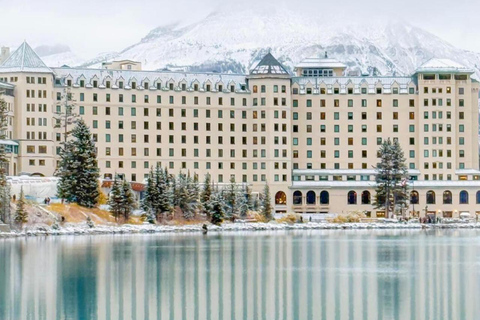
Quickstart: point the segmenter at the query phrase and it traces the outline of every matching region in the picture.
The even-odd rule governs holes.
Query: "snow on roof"
[[[20,47],[6,59],[0,67],[0,73],[11,72],[24,72],[47,73],[52,73],[52,70],[45,65],[45,64],[30,46],[24,41]]]
[[[347,65],[335,59],[329,58],[311,57],[303,60],[294,67],[297,68],[347,68]]]
[[[203,73],[188,73],[182,72],[160,71],[121,70],[107,69],[74,68],[52,68],[57,78],[67,77],[71,76],[75,82],[80,78],[89,80],[95,77],[102,80],[107,78],[115,82],[121,79],[129,82],[130,80],[134,78],[138,81],[143,81],[147,79],[152,86],[157,82],[161,82],[163,87],[171,81],[178,83],[184,80],[189,84],[192,84],[197,81],[201,84],[209,82],[214,85],[218,83],[223,83],[225,86],[229,83],[235,83],[236,89],[240,89],[242,84],[245,84],[246,80],[245,75],[237,74]]]
[[[443,59],[433,58],[428,61],[422,65],[418,68],[417,68],[415,73],[436,72],[453,72],[470,73],[474,73],[474,70],[468,68],[456,62],[449,59]]]
[[[305,86],[309,84],[315,87],[322,85],[331,86],[337,84],[341,86],[345,86],[351,83],[355,86],[359,86],[364,83],[368,86],[375,86],[378,82],[383,86],[387,85],[391,86],[395,83],[402,87],[406,87],[413,81],[411,77],[373,77],[368,76],[364,77],[292,77],[292,85],[297,84],[301,86]]]
[[[0,89],[14,89],[15,86],[12,84],[11,84],[4,82],[0,81]]]
[[[289,75],[288,71],[285,68],[285,67],[276,60],[271,53],[268,53],[257,65],[255,68],[251,70],[250,74],[255,75],[265,75],[269,74],[274,75]]]

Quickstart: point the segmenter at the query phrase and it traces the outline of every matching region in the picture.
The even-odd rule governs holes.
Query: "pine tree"
[[[6,176],[6,169],[8,164],[8,160],[6,154],[5,145],[0,143],[0,221],[3,221],[5,223],[11,223],[10,210],[10,186],[7,181]],[[6,132],[8,124],[8,111],[7,104],[1,96],[3,92],[0,92],[0,140],[6,140]]]
[[[201,192],[200,200],[204,214],[209,218],[211,213],[212,208],[210,206],[211,202],[210,201],[212,194],[211,176],[208,172],[205,176],[202,193]]]
[[[195,196],[192,191],[192,187],[193,181],[190,175],[186,175],[182,173],[179,173],[176,184],[176,197],[177,205],[182,211],[183,217],[188,220],[194,218],[196,209],[196,201]]]
[[[245,195],[246,201],[245,199],[247,206],[247,210],[254,211],[255,209],[255,201],[253,198],[252,194],[252,190],[247,184],[245,191]]]
[[[121,193],[122,199],[121,203],[122,207],[122,213],[125,221],[128,221],[129,218],[131,213],[136,207],[136,205],[135,196],[131,188],[130,183],[125,180],[123,180]]]
[[[156,175],[154,172],[152,167],[147,178],[147,183],[145,189],[145,194],[141,204],[141,208],[147,213],[147,217],[151,215],[156,217],[157,213],[156,209],[158,198],[158,192]]]
[[[22,186],[19,198],[16,205],[16,208],[14,220],[17,224],[21,225],[27,222],[28,220],[28,215],[25,209],[25,198],[23,188]]]
[[[227,190],[225,190],[224,195],[228,209],[226,213],[227,216],[234,216],[237,212],[238,208],[237,199],[237,195],[238,191],[237,190],[237,186],[233,177],[231,177],[229,185]]]
[[[82,206],[89,207],[94,207],[97,203],[99,194],[98,187],[99,171],[94,143],[89,129],[84,120],[79,120],[76,124],[72,132],[72,139],[64,143],[63,149],[61,153],[60,167],[57,175],[60,176],[60,182],[58,186],[58,196],[70,202],[75,202]]]
[[[222,204],[221,199],[217,198],[218,193],[214,196],[209,200],[211,209],[211,223],[216,225],[220,225],[222,223],[225,216],[224,206]]]
[[[380,156],[380,161],[375,168],[376,172],[376,192],[374,204],[375,208],[384,209],[387,218],[390,218],[390,212],[395,210],[397,205],[405,205],[407,200],[405,183],[408,176],[408,173],[404,155],[400,145],[397,141],[392,142],[389,138],[382,143],[379,150]]]
[[[268,183],[266,183],[264,187],[263,193],[261,199],[261,213],[265,218],[267,221],[272,220],[272,208],[270,196],[270,192]]]
[[[111,208],[109,210],[118,222],[118,218],[122,215],[123,204],[123,200],[122,191],[123,193],[122,183],[117,177],[115,173],[115,176],[111,190],[108,203],[110,207]]]

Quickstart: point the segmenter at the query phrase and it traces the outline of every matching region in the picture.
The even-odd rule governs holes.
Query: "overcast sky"
[[[232,2],[224,0],[61,0],[0,0],[0,45],[17,46],[25,39],[34,47],[41,45],[67,44],[78,55],[84,58],[89,58],[101,52],[121,50],[137,42],[155,27],[177,21],[187,22],[201,19],[220,7],[224,10],[228,10]],[[346,16],[354,16],[373,21],[379,16],[400,18],[414,25],[425,29],[461,48],[480,52],[480,0],[404,0],[400,1],[376,0],[355,0],[329,1],[321,0],[295,0],[287,3],[295,3],[296,10],[300,10],[307,14],[313,14],[320,17],[327,12],[340,10]],[[278,4],[279,0],[241,0],[242,4],[254,6],[259,2]]]

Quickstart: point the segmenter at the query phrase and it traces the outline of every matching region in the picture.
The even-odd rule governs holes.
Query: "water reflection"
[[[222,235],[160,235],[56,237],[0,240],[0,319],[254,319],[478,319],[480,315],[479,305],[476,301],[479,293],[479,231],[370,231],[329,231],[226,234]]]

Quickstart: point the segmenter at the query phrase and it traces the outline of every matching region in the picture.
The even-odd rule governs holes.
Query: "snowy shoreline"
[[[308,223],[288,224],[270,223],[226,223],[220,226],[208,225],[208,232],[216,233],[242,231],[270,231],[301,230],[363,230],[367,229],[398,230],[445,229],[480,229],[480,223],[462,223],[440,224],[396,223],[347,223],[343,224],[310,222]],[[0,238],[24,237],[35,236],[79,235],[127,234],[143,234],[166,233],[203,233],[203,224],[174,226],[162,225],[131,225],[127,224],[119,226],[106,226],[102,225],[91,228],[85,225],[77,225],[64,227],[57,230],[50,228],[40,228],[25,230],[21,232],[0,232]]]

